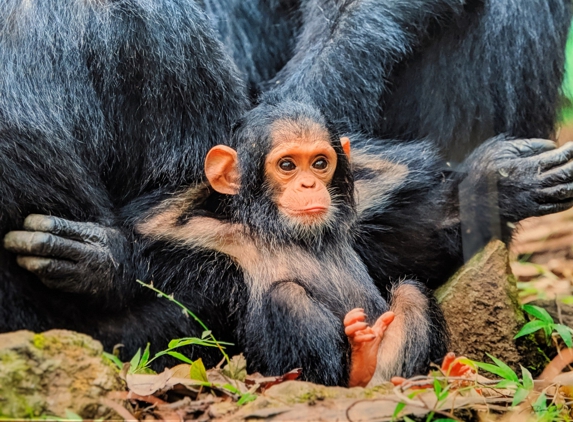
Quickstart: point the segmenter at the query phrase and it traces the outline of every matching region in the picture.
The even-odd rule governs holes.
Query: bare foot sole
[[[445,356],[441,366],[441,369],[445,376],[454,377],[460,377],[468,375],[474,371],[472,367],[466,364],[461,362],[465,357],[456,357],[455,353],[449,352]],[[396,386],[402,385],[406,380],[405,378],[401,377],[392,377],[391,382]],[[411,387],[414,389],[430,388],[432,387],[431,383],[426,385]]]

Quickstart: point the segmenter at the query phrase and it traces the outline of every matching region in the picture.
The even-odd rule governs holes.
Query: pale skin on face
[[[267,157],[265,165],[266,174],[275,190],[275,199],[279,208],[284,214],[295,218],[316,217],[320,218],[328,212],[331,204],[331,199],[327,188],[331,181],[337,164],[337,156],[329,142],[322,140],[311,142],[296,140],[289,140],[278,143]]]

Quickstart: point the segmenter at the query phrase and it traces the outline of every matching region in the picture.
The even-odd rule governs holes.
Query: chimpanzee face
[[[325,224],[332,215],[332,201],[329,189],[337,164],[337,155],[331,144],[328,132],[321,126],[313,122],[306,122],[302,125],[287,121],[280,121],[275,123],[272,132],[272,147],[265,160],[265,175],[272,192],[273,199],[281,214],[290,224],[308,226]]]

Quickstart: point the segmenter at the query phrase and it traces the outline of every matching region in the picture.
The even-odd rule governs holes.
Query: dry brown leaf
[[[246,377],[245,382],[246,386],[252,387],[258,384],[260,389],[264,390],[280,383],[288,381],[293,381],[299,378],[302,373],[302,369],[300,367],[280,376],[275,376],[265,377],[258,373],[253,374]]]
[[[528,281],[533,279],[541,275],[543,271],[539,266],[533,264],[514,261],[510,263],[511,268],[514,275],[521,281]]]
[[[126,374],[126,380],[128,389],[136,394],[143,396],[153,395],[171,390],[176,386],[181,386],[187,389],[191,392],[197,392],[197,388],[202,386],[205,383],[187,378],[175,377],[171,369],[166,369],[165,371],[159,374]]]

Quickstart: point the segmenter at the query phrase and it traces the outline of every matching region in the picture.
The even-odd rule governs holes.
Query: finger
[[[565,200],[573,198],[573,183],[567,183],[549,187],[543,188],[538,191],[538,200],[543,203],[544,202],[554,203],[555,202],[564,202]]]
[[[469,371],[473,370],[472,369],[469,365],[460,362],[460,358],[456,358],[451,364],[447,370],[445,375],[452,376],[459,376],[463,375]]]
[[[550,140],[533,138],[534,139],[525,139],[509,140],[504,142],[511,142],[518,151],[521,157],[527,157],[537,155],[549,151],[556,149],[556,143]]]
[[[569,162],[573,157],[573,142],[569,142],[564,145],[554,150],[545,152],[535,157],[539,162],[541,170],[544,171],[563,164]]]
[[[448,377],[449,376],[461,376],[472,370],[471,366],[456,361],[450,368],[447,372]]]
[[[98,242],[103,239],[104,233],[102,229],[94,223],[76,222],[57,217],[37,214],[30,214],[24,221],[23,228],[29,231],[36,231],[49,232],[58,235],[77,240],[87,240],[93,242]]]
[[[573,207],[573,200],[569,200],[562,203],[543,204],[539,206],[536,216],[540,216],[559,212],[567,210]]]
[[[352,342],[355,343],[361,343],[370,342],[376,339],[377,336],[373,334],[365,334],[361,335],[357,335],[352,338]]]
[[[368,327],[368,324],[363,322],[357,322],[355,323],[350,325],[345,328],[345,334],[348,336],[352,336],[354,335],[359,331],[363,330]]]
[[[34,255],[46,257],[52,257],[78,260],[90,252],[89,247],[79,242],[67,239],[47,233],[41,232],[17,231],[11,231],[4,238],[4,247],[11,252],[23,255]]]
[[[388,311],[380,316],[372,328],[377,335],[382,336],[385,331],[395,318],[395,313],[391,311]]]
[[[343,322],[344,326],[348,326],[358,321],[364,321],[366,318],[366,314],[365,314],[363,309],[361,308],[355,308],[347,313],[345,317]]]
[[[17,262],[19,266],[37,275],[42,278],[47,277],[51,277],[58,278],[73,275],[76,270],[76,265],[69,261],[35,257],[25,256],[17,256]]]
[[[573,161],[569,161],[560,166],[552,168],[548,171],[541,173],[540,177],[542,185],[547,186],[554,185],[560,183],[565,183],[573,181]]]
[[[455,361],[456,357],[455,353],[451,352],[448,352],[444,358],[441,367],[442,370],[447,373],[449,371],[450,367],[453,363]]]
[[[406,378],[400,377],[392,377],[390,381],[394,386],[399,386],[403,384],[406,380]]]

